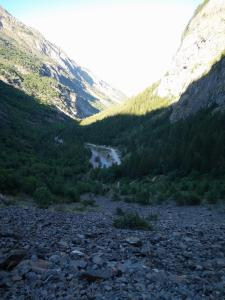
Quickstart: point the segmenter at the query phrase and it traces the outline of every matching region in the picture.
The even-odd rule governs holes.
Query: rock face
[[[222,84],[225,79],[224,60],[221,60],[225,52],[225,0],[205,0],[197,9],[194,15],[186,28],[182,38],[181,44],[172,62],[170,69],[161,80],[156,92],[159,96],[171,99],[171,102],[178,102],[174,107],[173,112],[170,120],[174,121],[185,118],[201,109],[209,106],[214,103],[221,105],[225,104],[224,88],[222,92]],[[218,61],[219,63],[215,66]],[[219,94],[218,87],[220,91]]]
[[[67,56],[65,52],[47,40],[37,31],[26,26],[17,20],[6,11],[0,7],[0,50],[1,54],[0,59],[1,70],[0,75],[0,79],[17,87],[22,89],[40,99],[43,93],[38,93],[38,88],[31,85],[34,81],[40,81],[42,85],[47,84],[50,89],[53,89],[55,95],[48,95],[51,100],[47,99],[52,104],[72,117],[83,118],[91,115],[113,104],[121,102],[125,97],[122,93],[96,77],[89,71],[81,67],[75,62]],[[51,80],[47,82],[46,78]],[[35,78],[31,77],[35,74]]]

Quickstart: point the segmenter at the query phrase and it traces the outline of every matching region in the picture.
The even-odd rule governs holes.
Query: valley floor
[[[187,299],[191,300],[210,299],[225,299],[225,213],[224,208],[194,207],[178,207],[174,205],[151,207],[146,207],[119,202],[113,202],[102,197],[97,197],[95,202],[99,205],[91,211],[82,213],[60,212],[32,208],[10,207],[0,209],[0,299],[14,299],[18,300],[61,299],[73,300],[78,299],[115,300],[129,299],[134,300],[149,299]],[[126,210],[136,210],[141,214],[146,216],[158,213],[159,219],[153,222],[154,226],[153,231],[139,231],[115,229],[112,225],[117,206]]]

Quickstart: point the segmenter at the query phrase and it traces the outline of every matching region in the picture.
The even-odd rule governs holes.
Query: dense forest
[[[0,109],[0,121],[1,125],[0,138],[1,155],[0,162],[0,189],[3,193],[16,194],[23,193],[35,199],[42,207],[52,202],[78,201],[81,194],[87,192],[100,193],[110,191],[116,197],[128,196],[128,201],[137,201],[146,203],[164,198],[179,197],[179,193],[184,190],[189,191],[190,195],[185,197],[198,202],[200,197],[206,196],[211,201],[222,198],[225,187],[223,180],[225,164],[225,132],[224,113],[213,107],[206,109],[187,119],[172,124],[169,119],[171,108],[165,98],[146,102],[152,94],[148,91],[133,99],[132,109],[136,109],[136,113],[129,114],[129,106],[125,106],[128,113],[115,115],[84,126],[78,122],[70,119],[50,106],[48,106],[16,89],[1,82],[0,87],[1,96]],[[112,145],[119,149],[122,155],[122,164],[106,170],[91,170],[89,163],[90,153],[85,147],[85,142],[91,142],[98,144]],[[116,188],[118,181],[121,183],[120,188]],[[140,113],[144,106],[146,113]]]
[[[23,193],[33,197],[43,206],[52,201],[78,201],[80,193],[94,188],[94,183],[88,186],[82,183],[82,176],[88,171],[88,158],[90,154],[84,147],[83,143],[84,139],[77,123],[51,107],[46,105],[41,104],[39,100],[35,99],[12,87],[0,82],[0,93],[1,97],[0,106],[0,147],[1,151],[0,162],[0,189],[2,193],[15,194]]]

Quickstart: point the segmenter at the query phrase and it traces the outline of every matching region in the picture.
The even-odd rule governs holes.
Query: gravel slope
[[[115,300],[128,299],[134,300],[143,299],[187,299],[191,300],[210,299],[225,299],[225,217],[224,208],[190,207],[163,206],[159,207],[141,207],[120,202],[112,202],[100,196],[96,201],[99,206],[94,212],[78,213],[53,212],[31,208],[8,207],[0,209],[0,299],[28,300],[51,299],[111,299]],[[121,230],[113,228],[112,223],[115,216],[115,210],[118,206],[128,210],[138,210],[141,214],[146,216],[155,212],[159,213],[159,220],[155,222],[153,231],[141,231]]]

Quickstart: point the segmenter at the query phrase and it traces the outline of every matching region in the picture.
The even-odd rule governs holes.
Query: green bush
[[[34,193],[34,199],[36,202],[38,206],[38,207],[43,208],[47,208],[52,202],[52,195],[48,188],[44,186],[37,188]]]
[[[78,188],[68,185],[64,187],[64,196],[68,199],[73,202],[79,202],[80,200],[80,193],[78,189]]]
[[[38,182],[36,178],[32,176],[28,176],[30,177],[25,177],[23,180],[23,188],[26,193],[32,196],[36,190],[37,186],[38,186]]]
[[[125,196],[121,199],[125,202],[128,203],[136,203],[137,202],[136,198],[135,198],[131,195],[129,196]]]
[[[207,191],[208,193],[209,187],[209,182],[206,180],[200,182],[199,183],[196,188],[196,192],[200,195],[203,196]]]
[[[117,207],[116,210],[116,215],[120,216],[124,216],[125,214],[125,212],[119,207]]]
[[[193,205],[191,206],[200,205],[201,203],[201,198],[194,192],[177,192],[175,196],[175,200],[178,205]]]
[[[150,202],[149,196],[149,192],[147,190],[143,190],[139,192],[138,192],[136,196],[137,198],[137,202],[143,205],[148,205]]]
[[[123,185],[120,190],[121,195],[128,195],[129,193],[129,186],[125,185]]]
[[[88,199],[90,200],[82,200],[81,203],[84,207],[92,206],[96,206],[96,204],[95,200]]]
[[[118,192],[114,192],[112,197],[112,201],[116,201],[114,202],[119,201],[121,200],[121,198]]]
[[[206,199],[209,204],[216,204],[218,201],[217,197],[215,197],[215,193],[214,195],[213,191],[210,191],[205,194]]]
[[[143,230],[150,230],[152,229],[152,225],[145,219],[140,216],[137,212],[131,212],[129,213],[124,213],[123,215],[119,216],[115,219],[113,224],[115,228],[124,229]]]

